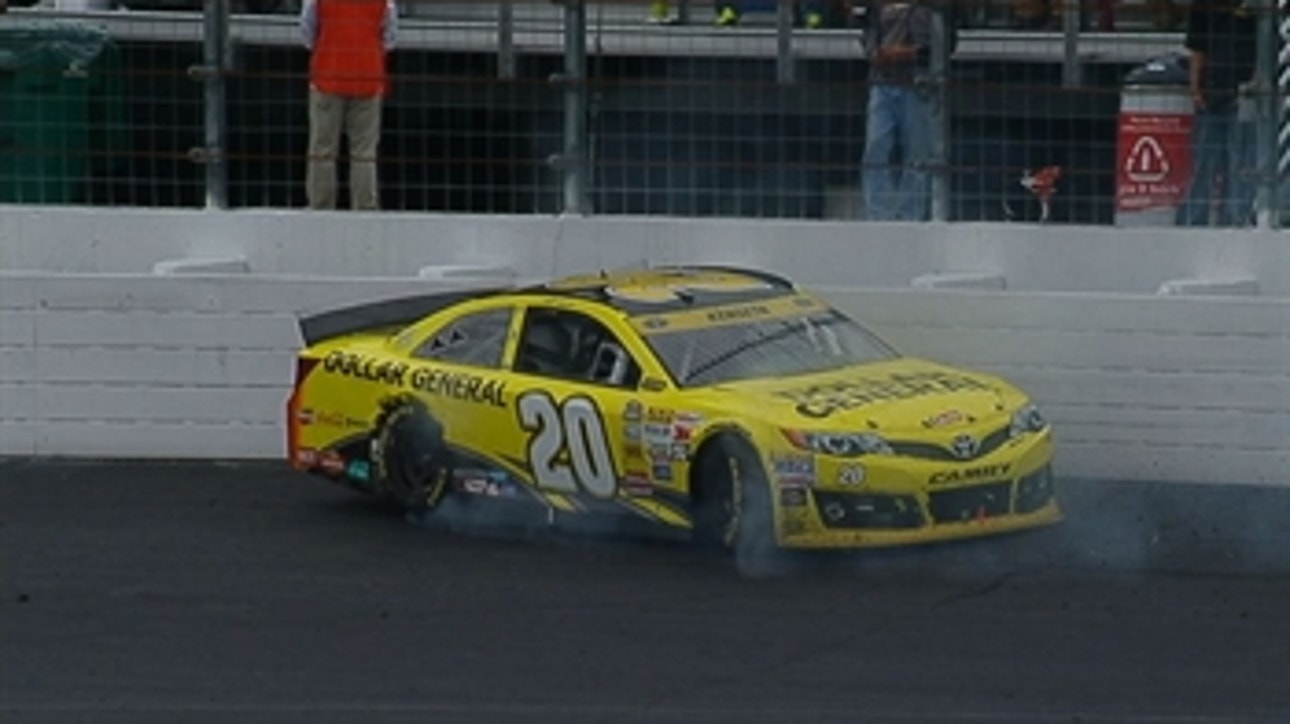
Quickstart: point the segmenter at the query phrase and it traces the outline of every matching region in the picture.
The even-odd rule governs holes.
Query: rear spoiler
[[[408,325],[458,302],[495,294],[508,290],[503,288],[479,288],[465,291],[439,292],[425,295],[409,296],[364,303],[311,314],[299,315],[299,328],[306,347],[325,340],[369,329]]]

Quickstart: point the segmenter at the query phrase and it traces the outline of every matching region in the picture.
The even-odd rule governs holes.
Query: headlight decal
[[[1029,433],[1042,431],[1047,426],[1047,422],[1036,406],[1028,403],[1013,413],[1010,424],[1009,435],[1014,438]]]
[[[783,434],[788,441],[799,449],[837,457],[859,457],[865,455],[889,455],[893,453],[891,446],[880,436],[873,433],[843,433],[784,430]]]

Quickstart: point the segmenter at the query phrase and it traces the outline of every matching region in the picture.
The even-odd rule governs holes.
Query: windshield
[[[896,352],[854,321],[833,310],[809,315],[761,320],[744,323],[651,333],[646,336],[661,361],[680,386],[703,386],[748,379],[799,375],[834,370],[852,365],[889,359],[898,356]]]

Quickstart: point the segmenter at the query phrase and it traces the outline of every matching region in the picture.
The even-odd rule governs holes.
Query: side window
[[[465,315],[449,323],[426,339],[412,354],[417,358],[481,367],[498,368],[501,364],[511,320],[514,312],[509,308],[488,310]]]
[[[640,368],[616,337],[601,323],[584,314],[544,308],[532,308],[527,312],[515,366],[517,371],[565,379],[582,381],[618,387],[635,388],[641,376]]]

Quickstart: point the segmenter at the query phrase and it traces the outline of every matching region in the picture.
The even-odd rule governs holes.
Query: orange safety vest
[[[386,95],[388,85],[382,29],[386,12],[387,0],[317,0],[318,31],[311,59],[310,82],[321,92],[352,97],[369,97]]]

